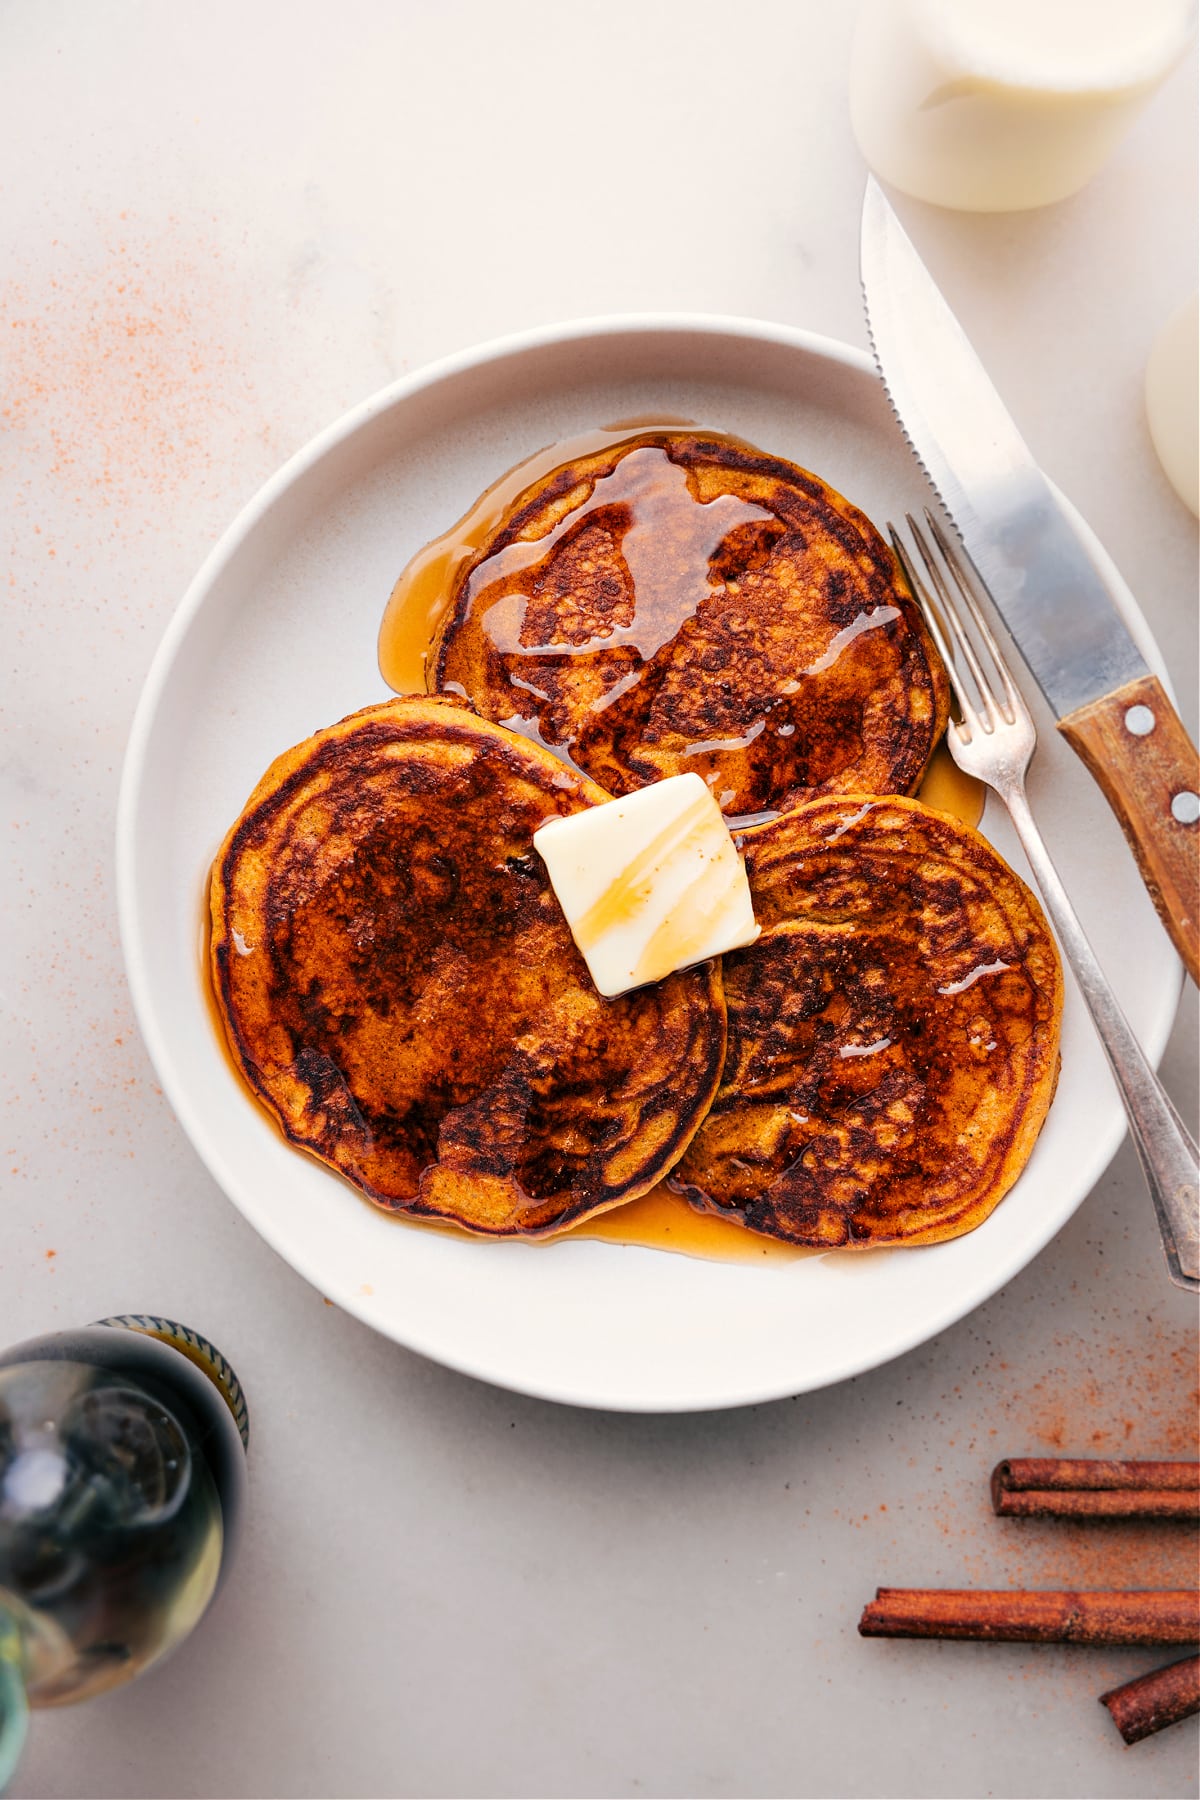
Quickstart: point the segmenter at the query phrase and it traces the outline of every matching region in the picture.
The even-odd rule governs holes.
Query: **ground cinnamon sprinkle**
[[[1018,1350],[1006,1345],[1004,1355],[977,1345],[978,1361],[929,1412],[929,1434],[957,1453],[953,1482],[935,1463],[905,1508],[872,1517],[879,1547],[871,1571],[877,1580],[900,1583],[914,1578],[905,1545],[904,1512],[916,1505],[935,1524],[945,1550],[919,1577],[941,1585],[990,1588],[1182,1588],[1194,1586],[1200,1559],[1200,1533],[1185,1522],[997,1519],[992,1510],[988,1477],[1000,1457],[1049,1455],[1183,1460],[1200,1456],[1200,1410],[1193,1332],[1147,1318],[1137,1345],[1106,1338],[1100,1321],[1092,1343],[1078,1335],[1036,1336]],[[894,1520],[901,1521],[890,1547],[887,1536]]]
[[[54,1180],[78,1199],[72,1216],[85,1233],[92,1204],[88,1158],[133,1160],[142,1131],[133,1100],[153,1084],[120,971],[111,862],[112,804],[130,713],[160,627],[204,550],[237,504],[228,487],[231,467],[252,487],[279,459],[255,401],[247,292],[254,273],[204,239],[205,222],[88,215],[80,206],[67,233],[33,226],[0,272],[0,479],[5,497],[9,631],[24,677],[0,704],[15,742],[52,693],[63,726],[34,783],[17,783],[8,864],[15,907],[39,911],[49,884],[72,932],[36,942],[36,962],[16,975],[12,1015],[28,1051],[20,1060],[21,1131],[8,1154],[12,1180]],[[62,1137],[56,1092],[81,1090],[69,1144]],[[53,1273],[58,1262],[30,1245],[28,1254]],[[121,654],[98,658],[97,646],[115,642]],[[62,842],[46,843],[51,815]],[[47,196],[38,216],[50,219],[55,201]],[[94,685],[98,661],[108,672],[104,686]]]
[[[4,403],[0,411],[0,472],[17,492],[15,526],[25,538],[34,571],[64,556],[76,576],[98,550],[103,561],[109,531],[125,547],[164,525],[162,501],[213,484],[218,450],[223,468],[259,461],[265,471],[278,457],[246,457],[245,446],[261,429],[248,368],[240,365],[233,283],[213,251],[185,241],[176,221],[169,221],[157,242],[124,218],[97,228],[104,246],[54,242],[41,248],[37,275],[12,274],[0,284],[0,344],[6,369]],[[34,510],[50,494],[61,543],[44,530]],[[121,629],[128,606],[108,595],[113,627]],[[64,500],[80,527],[68,537],[63,526]]]
[[[1013,1420],[1013,1440],[1002,1453],[1018,1453],[1015,1439],[1024,1438],[1030,1455],[1044,1445],[1045,1453],[1148,1458],[1156,1456],[1178,1460],[1196,1456],[1200,1438],[1200,1401],[1195,1342],[1192,1333],[1148,1320],[1137,1345],[1101,1340],[1088,1347],[1077,1338],[1050,1339],[1049,1354],[1036,1372],[1016,1378],[1000,1403]]]
[[[270,249],[291,265],[281,294],[277,273],[264,282],[264,248],[243,242],[217,214],[158,217],[76,209],[68,224],[49,225],[55,209],[46,203],[42,237],[32,235],[0,274],[0,474],[18,500],[14,525],[36,572],[66,558],[75,577],[94,560],[102,567],[144,542],[161,568],[161,552],[181,524],[205,538],[205,514],[219,530],[254,488],[331,416],[396,373],[376,316],[382,293],[362,293],[363,330],[344,342],[344,312],[330,309],[325,260],[307,243],[280,235]],[[79,511],[68,542],[56,543],[37,511],[49,493],[56,521]],[[139,613],[118,594],[104,597],[110,612]],[[188,542],[186,574],[194,567],[195,545]],[[168,609],[179,590],[169,589],[162,601]]]
[[[306,240],[304,213],[264,223],[253,241],[227,218],[192,210],[178,216],[93,205],[84,189],[31,194],[24,230],[0,268],[0,486],[4,503],[9,638],[21,677],[0,695],[0,720],[16,742],[38,745],[37,781],[17,782],[6,848],[14,907],[39,916],[49,895],[73,929],[24,943],[10,996],[21,1075],[10,1101],[19,1126],[4,1146],[11,1181],[51,1183],[65,1200],[80,1243],[101,1230],[90,1167],[133,1163],[145,1141],[147,1121],[166,1115],[138,1034],[120,969],[111,848],[117,778],[137,693],[167,617],[212,543],[262,481],[321,425],[395,374],[385,280]],[[60,1268],[31,1240],[23,1252],[47,1274]],[[363,329],[346,329],[347,274]],[[76,1095],[67,1134],[61,1094]]]

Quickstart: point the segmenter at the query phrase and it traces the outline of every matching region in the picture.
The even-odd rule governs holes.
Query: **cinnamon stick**
[[[1000,1462],[991,1475],[993,1509],[1001,1516],[1120,1519],[1137,1518],[1200,1520],[1200,1462],[1088,1460],[1082,1459],[1013,1458]]]
[[[865,1636],[969,1639],[987,1641],[1065,1642],[1100,1646],[1186,1644],[1200,1642],[1200,1594],[1186,1590],[1134,1590],[1105,1592],[881,1589],[863,1611],[858,1631]]]
[[[1200,1710],[1200,1655],[1194,1655],[1161,1668],[1101,1695],[1100,1702],[1106,1706],[1127,1744],[1132,1744]]]

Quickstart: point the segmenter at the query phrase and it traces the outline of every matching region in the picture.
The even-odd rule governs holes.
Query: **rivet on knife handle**
[[[1148,674],[1064,716],[1057,726],[1092,773],[1116,814],[1136,856],[1145,885],[1194,982],[1200,983],[1200,759],[1157,677]]]

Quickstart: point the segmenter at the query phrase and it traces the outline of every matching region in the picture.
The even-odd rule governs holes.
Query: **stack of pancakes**
[[[244,1077],[291,1141],[341,1171],[378,1205],[496,1236],[545,1235],[642,1194],[664,1177],[694,1204],[791,1243],[823,1246],[931,1243],[979,1224],[1016,1179],[1042,1126],[1057,1076],[1062,983],[1056,950],[1036,900],[976,831],[911,799],[948,716],[945,673],[890,552],[866,518],[813,474],[726,438],[666,431],[638,435],[558,468],[524,492],[456,580],[430,660],[435,695],[375,705],[317,734],[273,763],[222,846],[212,877],[212,983],[231,1048]],[[540,824],[687,769],[709,782],[743,850],[761,935],[755,945],[612,1000],[596,993],[531,841]]]

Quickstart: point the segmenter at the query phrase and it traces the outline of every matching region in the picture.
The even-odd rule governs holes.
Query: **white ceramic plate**
[[[118,826],[119,905],[126,962],[139,1021],[165,1091],[210,1172],[263,1237],[322,1293],[392,1339],[455,1368],[523,1392],[590,1406],[650,1411],[716,1408],[795,1394],[863,1372],[918,1344],[977,1306],[1034,1257],[1090,1191],[1123,1137],[1124,1119],[1077,992],[1068,991],[1058,1095],[1034,1155],[1014,1190],[976,1233],[944,1245],[743,1267],[588,1240],[547,1245],[468,1243],[386,1218],[320,1165],[287,1147],[241,1089],[217,1044],[202,986],[198,929],[206,870],[223,835],[275,754],[386,692],[376,665],[376,630],[395,576],[412,552],[459,517],[494,478],[538,447],[598,425],[661,414],[732,432],[819,472],[881,524],[928,497],[864,354],[792,329],[745,320],[656,316],[585,321],[489,345],[422,370],[361,405],[295,457],[242,513],[208,560],[169,625],[136,714],[124,772]],[[1179,994],[1179,968],[1113,820],[1086,774],[1041,712],[1042,744],[1034,768],[1033,803],[1100,955],[1149,1054],[1161,1056]],[[983,827],[1014,865],[1023,867],[1005,818],[990,806]],[[1154,662],[1144,623],[1129,600],[1130,622]]]

